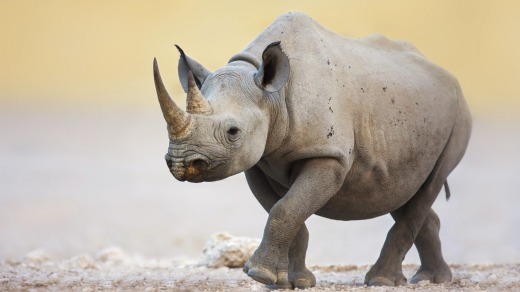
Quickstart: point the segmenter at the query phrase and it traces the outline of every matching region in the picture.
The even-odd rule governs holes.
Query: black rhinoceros
[[[226,67],[210,72],[180,50],[179,71],[180,81],[187,94],[187,111],[180,109],[169,96],[161,80],[157,64],[154,59],[154,78],[160,104],[166,122],[170,141],[166,162],[173,176],[180,181],[200,182],[220,180],[243,171],[252,192],[269,215],[260,246],[244,267],[244,272],[257,281],[285,288],[303,288],[315,286],[316,280],[304,263],[309,234],[304,222],[313,214],[337,220],[356,220],[372,218],[390,213],[395,222],[388,234],[379,258],[366,275],[365,283],[369,285],[401,285],[406,283],[401,266],[406,253],[415,242],[422,265],[410,282],[427,280],[437,283],[452,280],[452,274],[442,255],[439,236],[440,220],[431,207],[444,184],[448,197],[447,177],[464,155],[471,133],[471,116],[457,80],[443,69],[431,63],[409,43],[392,41],[379,35],[358,39],[344,38],[324,28],[304,13],[289,13],[280,17],[241,52],[232,57]]]

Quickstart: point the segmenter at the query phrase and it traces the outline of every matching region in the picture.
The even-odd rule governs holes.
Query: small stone
[[[39,249],[38,249],[30,252],[23,257],[23,260],[28,262],[37,264],[46,262],[50,260],[50,258],[43,250]]]
[[[219,268],[223,267],[234,268],[241,268],[251,256],[258,247],[260,243],[260,240],[251,238],[239,237],[234,237],[227,233],[217,233],[210,238],[207,242],[203,252],[203,258],[200,264],[211,268]]]
[[[96,268],[96,264],[94,259],[89,255],[87,254],[82,254],[84,255],[79,255],[74,257],[69,260],[69,265],[76,268],[87,269],[92,269]]]
[[[102,250],[97,253],[96,255],[96,259],[102,262],[115,263],[119,263],[130,262],[131,258],[124,252],[122,248],[115,246],[114,247],[110,247]]]

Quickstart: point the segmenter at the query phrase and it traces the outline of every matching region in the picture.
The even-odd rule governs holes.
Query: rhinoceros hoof
[[[369,271],[365,279],[365,283],[369,286],[394,286],[407,285],[407,280],[401,272],[391,273],[386,274],[376,273]]]
[[[290,274],[289,280],[292,284],[294,288],[303,289],[307,289],[315,286],[316,284],[316,279],[314,275],[309,270],[305,269],[305,271],[298,272],[294,272]]]
[[[244,266],[243,268],[243,272],[246,274],[248,274],[249,269],[253,266],[252,265],[250,261],[248,260]]]
[[[432,283],[443,283],[452,281],[452,274],[448,266],[446,265],[435,270],[431,269],[425,269],[421,268],[412,278],[410,281],[411,284],[416,284],[422,281],[428,281]]]
[[[276,284],[274,285],[270,285],[269,288],[274,289],[293,289],[293,285],[289,282],[288,277],[288,273],[283,271],[282,272],[278,272]]]
[[[247,275],[256,281],[268,285],[272,285],[276,284],[277,278],[277,276],[268,269],[267,268],[259,267],[248,267]],[[246,269],[247,264],[245,265],[244,270]]]
[[[383,277],[377,277],[370,279],[368,283],[368,286],[395,286],[395,284],[393,281]]]

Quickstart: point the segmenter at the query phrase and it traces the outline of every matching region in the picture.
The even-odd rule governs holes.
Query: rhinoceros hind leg
[[[440,221],[436,213],[432,210],[431,210],[416,238],[414,242],[417,248],[421,262],[421,267],[409,282],[414,284],[426,280],[435,283],[451,282],[452,278],[452,274],[442,255],[440,237],[439,239]]]
[[[451,271],[446,264],[446,267],[431,269],[426,269],[420,268],[410,281],[411,284],[416,284],[422,281],[428,281],[432,283],[448,283],[452,281],[452,275]]]
[[[400,254],[393,251],[395,250],[400,251],[392,246],[393,245],[400,240],[395,239],[399,236],[397,223],[393,225],[389,232],[380,256],[376,263],[371,268],[365,277],[365,284],[369,286],[398,286],[407,284],[407,280],[403,274],[401,265],[402,261]],[[405,249],[404,254],[409,250]]]
[[[444,260],[441,249],[441,244],[439,236],[440,225],[440,221],[436,213],[430,208],[427,216],[414,242],[417,248],[421,261],[421,266],[415,275],[411,278],[411,283],[416,283],[425,280],[435,283],[452,282],[452,274],[449,267]],[[468,143],[471,130],[471,119],[467,107],[463,107],[460,112],[449,140],[434,170],[439,169],[438,173],[442,174],[446,177],[455,167],[459,162],[463,156]]]
[[[439,176],[438,171],[438,166],[443,164],[438,163],[434,170],[427,180],[411,200],[397,210],[391,213],[395,223],[389,231],[379,258],[366,275],[365,284],[372,286],[381,285],[391,286],[404,285],[407,283],[405,278],[402,273],[402,262],[406,254],[413,244],[423,227],[423,223],[434,224],[433,219],[425,220],[431,215],[431,207],[441,189],[446,177]],[[436,245],[426,241],[439,239],[434,230],[429,230],[425,229],[422,235],[419,239],[422,254],[430,252],[432,248],[436,248],[440,251],[440,242]],[[438,258],[435,256],[428,256],[429,261]],[[417,277],[427,276],[425,274]]]
[[[406,254],[415,241],[422,256],[422,266],[412,281],[427,279],[437,283],[451,280],[451,272],[442,258],[438,233],[439,226],[438,218],[431,208],[448,176],[464,155],[469,139],[471,127],[470,117],[465,106],[460,111],[450,136],[444,149],[427,179],[412,198],[404,205],[392,213],[396,222],[388,234],[379,258],[369,271],[365,279],[365,284],[380,284],[386,285],[392,282],[396,285],[403,283],[402,270],[401,264]],[[377,278],[383,278],[390,281],[381,281]],[[433,251],[434,255],[427,255]]]

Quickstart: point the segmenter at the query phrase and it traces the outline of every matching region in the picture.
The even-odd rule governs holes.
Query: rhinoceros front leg
[[[304,223],[303,224],[289,249],[288,270],[285,266],[284,259],[279,258],[278,265],[276,282],[273,287],[276,289],[293,289],[291,288],[305,289],[313,287],[316,285],[316,279],[313,273],[307,269],[305,262],[306,252],[308,244],[308,231]],[[251,260],[246,263],[244,267],[244,272],[249,275],[249,271],[253,265]]]
[[[307,237],[306,228],[302,230],[305,220],[322,207],[334,196],[341,187],[347,171],[336,159],[321,159],[306,160],[293,166],[291,179],[293,183],[285,196],[277,201],[271,208],[261,244],[247,263],[245,269],[250,277],[260,282],[269,285],[286,283],[289,276],[289,249],[298,234],[306,243]],[[296,257],[293,265],[300,266],[306,264]],[[306,249],[300,242],[294,248]]]
[[[298,233],[289,250],[289,281],[294,288],[304,289],[316,286],[316,279],[312,272],[307,269],[305,261],[308,244],[309,235],[308,230],[305,224],[303,224]]]
[[[305,263],[306,253],[308,245],[309,234],[305,224],[303,224],[293,241],[289,249],[289,253],[288,280],[280,277],[277,279],[276,288],[287,288],[285,289],[296,288],[303,289],[315,286],[316,282],[316,277],[307,268]],[[264,209],[269,213],[271,209],[281,197],[277,195],[277,192],[272,188],[263,172],[256,166],[246,171],[246,177],[251,190]],[[244,272],[247,274],[249,270],[249,262],[244,268]]]

